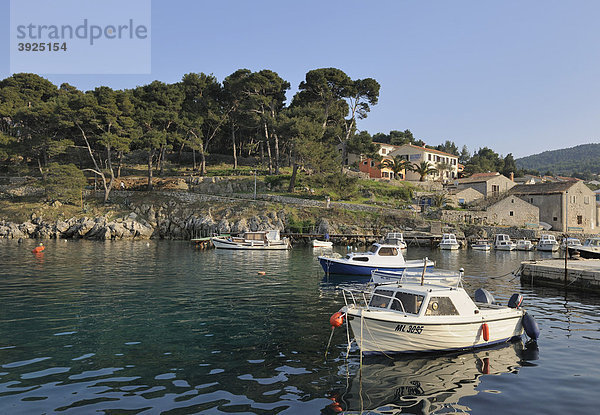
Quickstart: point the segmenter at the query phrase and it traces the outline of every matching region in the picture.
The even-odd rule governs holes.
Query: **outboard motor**
[[[483,303],[488,304],[493,304],[495,300],[492,294],[486,290],[482,288],[478,288],[475,292],[474,296],[475,298],[475,302]]]
[[[540,330],[538,325],[534,318],[527,313],[524,313],[522,320],[522,324],[525,331],[528,337],[535,341],[539,338]]]
[[[508,302],[508,307],[513,308],[519,308],[521,305],[523,300],[523,296],[521,294],[515,293],[510,298]]]

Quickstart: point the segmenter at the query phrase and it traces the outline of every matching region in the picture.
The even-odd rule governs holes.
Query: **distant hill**
[[[600,144],[595,143],[593,144],[586,144],[564,149],[544,152],[515,160],[517,167],[529,170],[536,170],[543,174],[549,171],[557,175],[570,176],[574,174],[582,174],[587,173],[600,174]]]

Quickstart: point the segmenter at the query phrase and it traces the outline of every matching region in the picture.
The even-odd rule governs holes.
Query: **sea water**
[[[526,285],[510,273],[518,268],[521,261],[542,256],[535,252],[442,251],[410,247],[405,255],[410,259],[432,258],[440,268],[465,269],[464,286],[471,292],[482,286],[494,294],[497,300],[505,303],[513,292],[524,295],[524,305],[540,325],[541,335],[537,344],[513,343],[498,347],[458,353],[366,358],[361,363],[355,345],[346,359],[347,339],[344,327],[335,330],[327,358],[324,353],[330,333],[329,316],[344,304],[340,287],[359,287],[363,282],[323,274],[312,248],[297,247],[290,251],[254,252],[210,250],[201,251],[184,241],[47,241],[44,254],[32,254],[36,241],[0,240],[0,414],[88,414],[288,413],[292,414],[354,412],[450,413],[596,413],[600,386],[600,296]]]

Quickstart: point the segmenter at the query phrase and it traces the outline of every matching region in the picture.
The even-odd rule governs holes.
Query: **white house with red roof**
[[[414,165],[418,165],[423,161],[427,162],[430,166],[437,169],[437,172],[427,176],[425,180],[435,180],[448,181],[458,178],[459,167],[458,156],[430,148],[417,146],[412,144],[406,144],[401,146],[398,146],[388,155],[393,158],[399,156],[408,160]],[[408,170],[406,173],[406,180],[412,180],[416,181],[420,179],[420,174]]]

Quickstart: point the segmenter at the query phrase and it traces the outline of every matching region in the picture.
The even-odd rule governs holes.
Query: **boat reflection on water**
[[[456,412],[466,413],[471,409],[459,403],[464,397],[477,395],[481,375],[500,375],[506,373],[518,373],[521,367],[534,365],[528,362],[538,358],[537,344],[533,343],[524,345],[521,340],[500,346],[463,352],[439,355],[425,354],[390,358],[383,356],[371,356],[363,358],[362,370],[357,356],[340,366],[340,375],[347,375],[349,380],[346,390],[331,391],[330,398],[333,402],[322,411],[324,414],[343,413],[433,413],[451,408]]]

